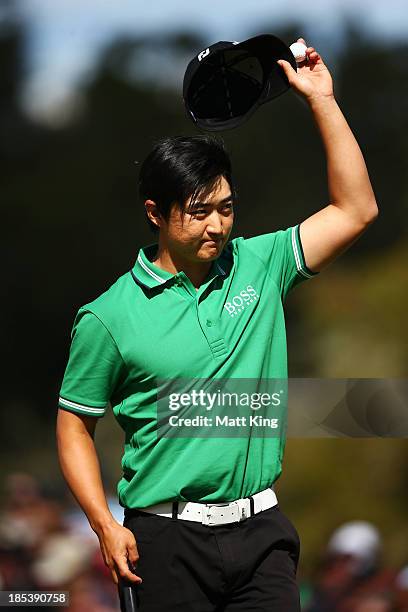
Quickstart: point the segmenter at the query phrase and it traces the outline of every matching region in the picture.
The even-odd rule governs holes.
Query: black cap
[[[183,86],[183,97],[187,111],[194,122],[203,129],[209,131],[226,130],[239,126],[251,116],[260,105],[286,92],[290,86],[283,69],[276,63],[278,59],[287,60],[297,71],[297,63],[288,46],[278,38],[269,34],[255,36],[241,43],[237,42],[219,41],[202,51],[190,61],[185,72]]]

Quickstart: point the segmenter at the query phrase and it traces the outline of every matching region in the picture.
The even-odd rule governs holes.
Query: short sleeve
[[[109,332],[100,319],[92,312],[80,309],[75,319],[71,335],[71,345],[68,361],[60,390],[59,407],[76,413],[90,416],[101,417],[105,414],[107,406],[124,370],[124,363],[114,340]]]
[[[280,290],[282,298],[285,298],[289,290],[304,280],[314,277],[318,274],[308,269],[306,265],[301,242],[299,224],[284,230],[280,230],[274,233],[264,234],[251,238],[245,240],[246,247],[259,257],[264,263]]]

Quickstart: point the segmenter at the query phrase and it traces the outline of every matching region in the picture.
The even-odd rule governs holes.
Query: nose
[[[209,235],[216,236],[221,236],[223,232],[222,218],[218,211],[213,210],[211,214],[207,218],[207,231]]]

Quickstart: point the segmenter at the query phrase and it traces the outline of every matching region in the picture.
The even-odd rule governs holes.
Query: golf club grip
[[[133,583],[131,583],[127,580],[119,578],[118,586],[120,605],[121,612],[135,612],[138,610],[136,594],[136,585]]]

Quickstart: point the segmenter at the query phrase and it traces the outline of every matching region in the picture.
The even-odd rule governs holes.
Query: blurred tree
[[[362,33],[355,23],[349,22],[347,28],[342,52],[338,58],[338,93],[346,116],[350,119],[357,138],[361,144],[367,163],[380,208],[381,219],[367,235],[364,246],[377,248],[388,246],[406,234],[405,228],[408,211],[407,182],[408,162],[407,136],[408,132],[408,100],[404,92],[408,83],[408,66],[405,58],[408,51],[408,43],[397,42],[391,45]]]

